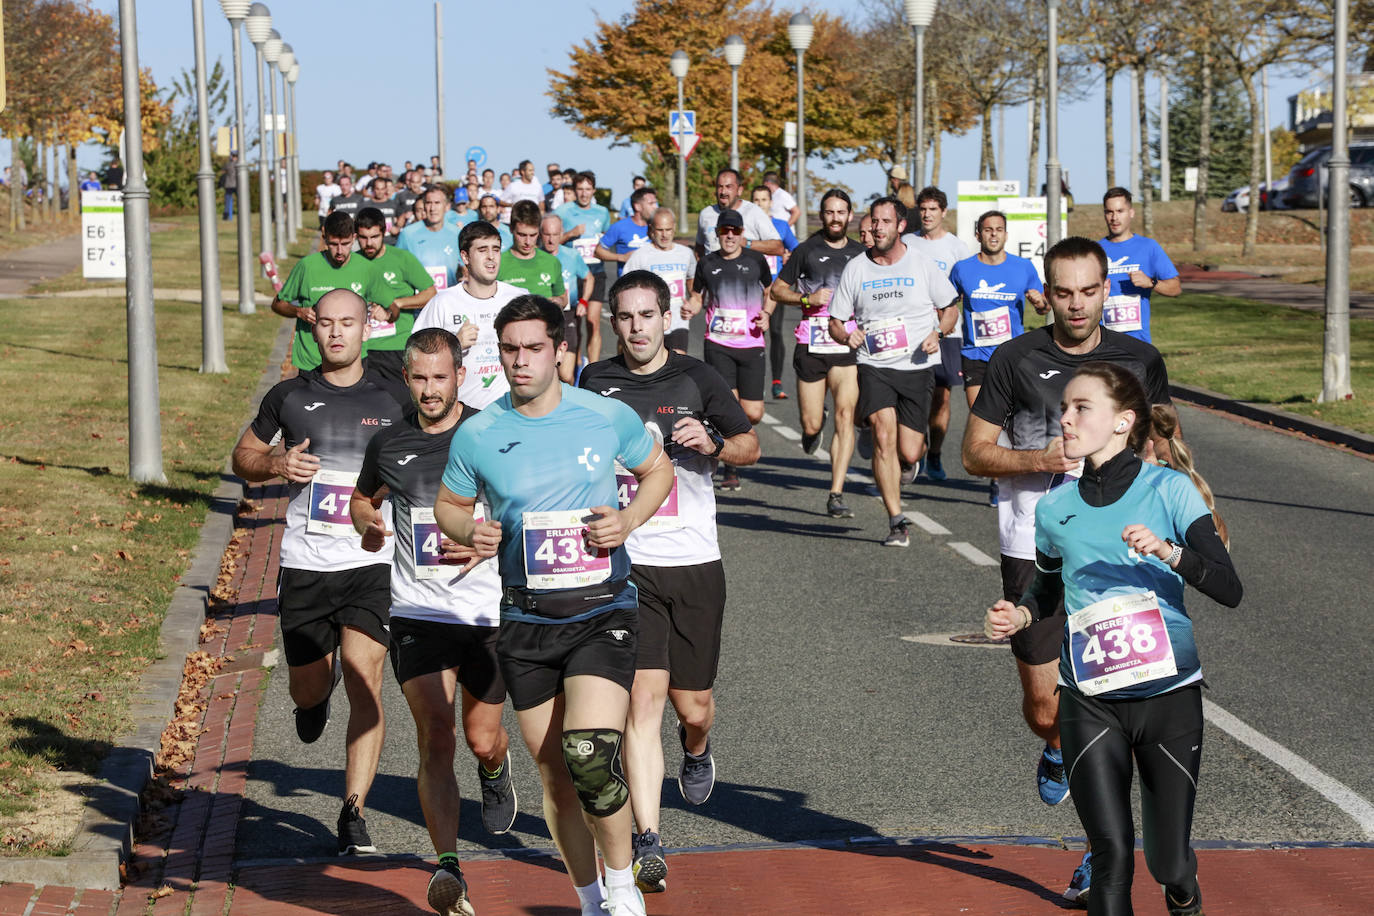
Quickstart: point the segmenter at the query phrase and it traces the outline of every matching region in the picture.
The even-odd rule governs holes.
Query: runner
[[[459,241],[459,227],[449,224],[447,217],[449,213],[445,192],[441,187],[433,186],[424,191],[419,199],[423,208],[423,219],[411,223],[401,230],[395,247],[414,254],[432,278],[436,289],[441,290],[454,286],[462,272]]]
[[[1050,309],[1037,273],[1031,261],[1004,252],[1007,236],[1006,215],[1000,211],[991,210],[980,215],[975,224],[975,232],[980,244],[979,254],[956,263],[949,277],[962,298],[961,321],[967,332],[962,337],[961,368],[968,407],[972,407],[986,372],[987,362],[996,346],[1023,333],[1024,304],[1030,303],[1037,313],[1043,315]],[[995,508],[999,503],[998,482],[994,477],[990,481],[989,504]]]
[[[763,178],[763,184],[770,190],[770,203],[769,216],[775,220],[783,220],[790,228],[794,228],[798,223],[801,214],[796,198],[781,185],[779,174],[775,171],[767,171]]]
[[[522,160],[519,165],[516,173],[508,184],[503,184],[500,201],[503,206],[510,207],[519,201],[525,200],[534,203],[537,208],[543,204],[544,193],[542,184],[535,180],[535,167],[530,160]]]
[[[291,350],[291,364],[301,371],[317,368],[321,365],[321,355],[313,333],[316,317],[314,308],[323,295],[334,289],[347,289],[364,298],[372,297],[373,272],[371,263],[362,257],[352,258],[355,241],[354,218],[345,212],[333,212],[325,220],[321,230],[323,250],[306,255],[294,265],[281,289],[274,298],[271,307],[272,311],[280,316],[295,319],[295,333]]]
[[[751,422],[756,424],[762,421],[765,361],[764,343],[773,309],[765,294],[773,278],[762,253],[745,249],[743,220],[739,211],[727,209],[719,215],[714,230],[719,240],[719,249],[699,259],[692,290],[701,298],[687,304],[686,309],[693,313],[704,303],[706,314],[705,362],[724,377]],[[742,486],[737,470],[732,464],[721,462],[720,489],[738,491]]]
[[[718,218],[727,210],[734,210],[740,215],[744,229],[744,247],[764,255],[784,255],[784,247],[767,212],[741,197],[742,184],[739,172],[726,167],[717,173],[715,183],[716,203],[703,208],[699,215],[695,249],[698,259],[720,248],[719,236],[716,232]]]
[[[772,215],[772,192],[766,183],[751,190],[751,202],[769,215],[771,221],[783,244],[785,253],[781,255],[767,255],[766,259],[774,277],[778,276],[786,259],[800,244],[791,227],[785,219]],[[772,371],[771,397],[775,400],[785,400],[788,396],[784,390],[781,379],[785,354],[784,331],[784,316],[779,316],[779,320],[770,324],[768,348],[770,366]]]
[[[649,186],[638,188],[631,196],[632,212],[630,216],[616,222],[603,234],[594,251],[594,255],[604,263],[616,263],[616,277],[624,270],[623,266],[633,251],[650,243],[649,223],[658,207],[656,192]],[[604,314],[588,310],[588,336],[587,359],[593,362],[600,360],[600,325]],[[614,279],[608,271],[605,282],[610,284]]]
[[[801,306],[803,317],[797,327],[793,361],[798,387],[798,402],[803,451],[813,455],[820,446],[825,420],[825,397],[828,390],[835,406],[830,454],[832,476],[826,511],[833,518],[852,518],[854,513],[843,500],[843,487],[854,449],[855,410],[858,397],[858,378],[854,351],[831,338],[828,305],[845,266],[866,249],[846,236],[852,213],[850,198],[843,190],[830,189],[822,197],[820,214],[823,227],[795,249],[771,288],[772,297],[781,305]]]
[[[596,252],[602,236],[611,227],[611,219],[608,209],[595,202],[596,175],[588,170],[575,175],[573,188],[575,200],[560,207],[555,211],[561,220],[563,232],[561,243],[570,244],[581,255],[593,278],[594,285],[583,310],[579,312],[586,324],[587,358],[594,361],[600,358],[600,325],[607,284],[606,267]],[[573,366],[577,365],[581,334],[567,338]]]
[[[709,737],[716,710],[712,687],[717,672],[727,586],[717,540],[715,501],[711,478],[718,460],[737,466],[753,464],[759,458],[759,442],[750,422],[718,374],[698,360],[670,350],[664,342],[671,321],[672,296],[668,284],[655,272],[629,270],[613,286],[608,300],[621,355],[586,367],[580,385],[629,404],[671,458],[676,475],[672,491],[655,516],[626,539],[640,602],[638,651],[626,736],[625,763],[637,833],[633,867],[638,886],[645,892],[665,891],[667,868],[660,836],[660,800],[665,767],[661,733],[665,699],[672,698],[683,756],[677,783],[684,799],[691,805],[705,804],[715,783],[715,769]],[[634,495],[633,480],[618,470],[622,509]]]
[[[562,267],[556,257],[538,247],[541,217],[538,205],[528,200],[519,200],[512,206],[512,247],[502,252],[498,279],[529,293],[551,299],[562,309],[568,305],[568,292],[562,277]]]
[[[563,221],[556,213],[547,213],[541,220],[540,247],[557,258],[561,267],[563,282],[568,291],[569,303],[564,307],[565,327],[565,341],[568,345],[568,351],[559,363],[560,380],[572,385],[576,376],[578,350],[580,339],[580,324],[589,307],[589,298],[594,294],[595,280],[584,258],[573,247],[562,244],[563,232]]]
[[[873,247],[874,242],[872,217],[866,213],[861,217],[858,228],[858,231],[860,243],[866,250]]]
[[[940,344],[940,362],[935,366],[933,376],[935,385],[932,394],[927,455],[921,463],[920,473],[925,472],[931,481],[940,482],[948,478],[941,461],[942,446],[950,422],[951,388],[963,384],[961,369],[961,350],[964,324],[960,309],[954,330],[942,336]],[[931,186],[922,189],[916,197],[920,234],[909,233],[902,238],[905,243],[936,262],[947,278],[956,264],[970,256],[969,249],[961,239],[946,230],[944,221],[948,206],[947,196],[939,188]]]
[[[989,359],[984,382],[971,409],[963,445],[963,465],[970,475],[998,478],[1002,496],[998,509],[1003,598],[1018,602],[1035,576],[1035,511],[1040,498],[1067,478],[1079,475],[1080,462],[1065,455],[1058,410],[1065,383],[1084,362],[1103,361],[1123,366],[1142,379],[1152,404],[1170,404],[1167,372],[1159,352],[1149,344],[1100,326],[1102,308],[1109,286],[1105,253],[1095,241],[1073,236],[1054,245],[1045,256],[1045,271],[1054,324],[1026,332],[997,347]],[[1041,620],[1010,638],[1023,692],[1023,715],[1032,732],[1045,742],[1036,767],[1038,794],[1046,804],[1058,805],[1070,792],[1061,750],[1056,683],[1064,620],[1044,608]],[[1077,896],[1091,879],[1086,854],[1069,892]]]
[[[1061,423],[1064,458],[1087,460],[1081,481],[1048,493],[1035,507],[1036,576],[1019,601],[1002,599],[986,612],[986,628],[993,637],[1019,633],[1040,622],[1055,622],[1061,633],[1057,678],[1065,757],[1076,808],[1091,846],[1092,891],[1088,901],[1092,914],[1130,914],[1135,841],[1131,807],[1132,757],[1141,774],[1144,854],[1152,877],[1163,886],[1170,916],[1202,916],[1196,860],[1189,843],[1203,739],[1202,676],[1192,625],[1183,603],[1185,582],[1228,608],[1239,605],[1243,588],[1194,475],[1141,462],[1150,434],[1152,408],[1140,380],[1128,369],[1112,363],[1090,362],[1081,365],[1063,391]]]
[[[634,673],[638,625],[637,596],[624,539],[656,512],[673,487],[673,467],[632,409],[616,401],[558,383],[555,365],[564,349],[562,312],[548,299],[522,295],[505,306],[495,321],[510,392],[456,432],[434,512],[444,534],[486,557],[499,555],[503,592],[497,656],[526,743],[541,772],[547,825],[578,893],[583,915],[603,913],[596,855],[598,846],[605,863],[605,909],[620,916],[645,916],[644,904],[632,873],[632,823],[620,752]],[[629,469],[639,488],[627,507],[617,509],[616,462]],[[492,519],[477,523],[472,510],[484,490]]]
[[[1135,213],[1130,190],[1114,186],[1105,193],[1103,203],[1107,234],[1100,242],[1108,257],[1108,275],[1112,288],[1103,310],[1103,323],[1108,327],[1150,343],[1150,298],[1154,294],[1173,298],[1181,294],[1182,289],[1178,271],[1160,245],[1153,239],[1133,234],[1131,228]]]
[[[331,693],[342,678],[349,703],[344,780],[344,802],[338,818],[337,848],[340,855],[375,852],[361,813],[374,778],[384,736],[381,686],[389,636],[390,558],[363,550],[351,523],[349,504],[368,440],[379,430],[403,422],[404,394],[365,374],[360,354],[367,331],[365,300],[349,290],[331,290],[318,298],[312,332],[324,356],[319,371],[305,371],[274,386],[261,401],[257,415],[232,451],[233,472],[249,483],[285,478],[289,497],[286,526],[280,547],[278,597],[282,642],[298,738],[309,744],[319,739],[329,721]],[[381,505],[382,524],[390,527],[390,503]],[[283,452],[271,446],[280,433]],[[328,221],[349,218],[344,214],[331,214]]]
[[[338,212],[353,216],[363,207],[367,205],[368,198],[353,187],[353,178],[349,175],[341,175],[338,180],[338,191],[327,202],[327,214]]]
[[[512,238],[510,232],[505,223],[501,218],[501,209],[499,200],[496,196],[489,194],[483,194],[478,203],[478,220],[486,222],[498,230],[503,250],[510,247],[512,243]]]
[[[355,226],[360,255],[372,263],[373,279],[369,293],[369,335],[364,347],[367,369],[403,385],[402,354],[416,315],[435,294],[435,283],[413,254],[385,244],[383,235],[385,222],[382,212],[368,206],[359,212]]]
[[[495,650],[499,619],[500,580],[493,562],[483,562],[465,570],[475,553],[438,534],[432,510],[454,432],[477,413],[456,400],[463,373],[459,340],[446,330],[431,328],[412,335],[405,348],[405,381],[417,413],[415,419],[380,431],[370,440],[350,503],[351,518],[366,550],[383,551],[392,532],[373,501],[384,488],[392,502],[395,522],[390,651],[392,668],[416,723],[419,759],[417,788],[425,821],[439,861],[428,888],[428,902],[439,914],[474,914],[456,854],[460,793],[453,767],[456,745],[455,700],[460,700],[464,737],[477,762],[483,825],[491,834],[505,833],[516,819],[518,801],[511,776],[507,733],[501,723],[505,694]]]
[[[875,244],[863,256],[852,259],[844,269],[829,304],[831,336],[857,352],[859,395],[855,414],[873,432],[873,474],[888,516],[889,531],[883,546],[909,547],[909,521],[901,511],[901,487],[904,470],[911,471],[923,455],[933,379],[931,370],[939,360],[939,340],[955,326],[957,293],[933,261],[908,248],[900,237],[905,227],[905,210],[897,199],[885,196],[869,205]]]
[[[671,324],[665,338],[668,347],[677,352],[685,354],[689,343],[690,314],[700,310],[700,295],[690,290],[695,275],[697,260],[691,248],[675,242],[676,218],[672,211],[666,208],[659,208],[652,214],[650,230],[651,243],[634,251],[624,265],[624,271],[647,270],[662,278],[669,288]],[[689,300],[694,304],[694,309],[688,309]]]

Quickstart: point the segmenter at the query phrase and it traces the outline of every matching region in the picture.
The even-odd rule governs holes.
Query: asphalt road
[[[883,549],[884,512],[867,485],[849,484],[856,519],[834,522],[823,513],[829,466],[804,454],[783,429],[799,429],[794,401],[767,403],[770,422],[758,427],[765,458],[745,472],[742,492],[719,496],[719,525],[730,590],[713,741],[719,782],[707,805],[689,810],[676,789],[677,744],[670,712],[664,730],[668,765],[662,831],[668,846],[845,841],[860,837],[983,836],[1071,839],[1083,835],[1071,802],[1052,809],[1040,803],[1033,784],[1039,745],[1021,721],[1019,687],[1009,649],[955,644],[945,636],[980,631],[982,610],[1000,594],[998,570],[968,557],[997,558],[996,511],[986,506],[986,486],[965,476],[956,457],[966,411],[957,391],[944,484],[921,481],[906,489],[906,506],[935,523],[913,528],[910,550]],[[1243,604],[1231,611],[1189,591],[1210,703],[1194,836],[1201,843],[1341,842],[1374,840],[1374,769],[1367,760],[1374,718],[1369,629],[1357,602],[1371,584],[1369,538],[1374,511],[1374,466],[1367,460],[1198,410],[1182,408],[1183,430],[1230,526],[1234,557],[1247,591]],[[319,743],[302,746],[294,736],[284,670],[278,667],[263,704],[236,851],[242,862],[332,856],[343,760],[343,705]],[[432,855],[415,792],[415,731],[399,691],[387,676],[387,744],[365,816],[382,853]],[[521,813],[511,834],[490,838],[480,828],[473,761],[460,748],[461,854],[552,845],[542,819],[538,778],[508,711]],[[1235,718],[1263,737],[1238,741]],[[1341,805],[1317,792],[1323,784]]]

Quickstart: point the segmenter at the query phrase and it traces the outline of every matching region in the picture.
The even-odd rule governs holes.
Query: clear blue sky
[[[301,62],[298,123],[303,167],[327,167],[342,157],[356,164],[375,159],[399,165],[437,152],[432,1],[401,0],[381,5],[354,0],[276,0],[270,3],[275,26]],[[596,14],[615,20],[633,7],[632,0],[603,0],[595,9],[549,0],[511,0],[494,4],[444,3],[446,129],[450,168],[458,168],[467,147],[482,146],[499,172],[528,157],[541,168],[547,160],[594,170],[619,201],[639,163],[637,150],[585,139],[549,114],[547,68],[566,68],[569,48],[594,32]],[[140,0],[138,4],[140,58],[164,87],[194,63],[189,0]],[[1061,110],[1060,155],[1079,200],[1093,199],[1106,188],[1100,134],[1102,88],[1099,82],[1084,100]],[[978,129],[963,137],[944,137],[941,184],[952,192],[955,180],[977,178]],[[1025,179],[1026,115],[1024,108],[1007,110],[1004,177]],[[831,172],[813,161],[812,173],[831,174],[865,197],[882,187],[883,171],[874,163],[837,167]],[[208,58],[231,62],[230,31],[216,0],[205,0]],[[1271,79],[1270,124],[1286,121],[1286,97],[1317,80],[1317,75]],[[1121,75],[1117,87],[1117,174],[1124,177],[1129,153],[1127,78]],[[245,88],[251,120],[256,97],[251,46],[245,38]],[[863,15],[857,0],[836,0],[813,7],[852,17]],[[83,169],[98,163],[98,152],[89,149],[80,158]],[[117,0],[95,0],[95,6],[117,14]],[[1157,104],[1158,90],[1152,79],[1148,87],[1150,104]],[[1,144],[0,160],[8,162],[9,144]],[[778,112],[779,122],[792,118],[792,112]],[[703,132],[728,126],[700,125]],[[664,98],[665,119],[672,100]]]

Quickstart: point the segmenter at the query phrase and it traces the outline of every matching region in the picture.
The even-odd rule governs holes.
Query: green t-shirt
[[[370,261],[373,272],[370,301],[388,309],[395,299],[412,295],[434,286],[434,280],[413,253],[386,245],[382,254]],[[417,311],[401,309],[395,323],[372,323],[369,340],[365,342],[365,352],[399,350],[404,348],[413,327]]]
[[[562,275],[562,267],[556,256],[537,248],[532,259],[520,259],[509,249],[502,252],[498,280],[506,282],[532,294],[549,297],[562,295],[566,289]]]
[[[278,296],[284,301],[302,307],[313,308],[324,294],[334,289],[349,288],[365,299],[370,299],[373,274],[371,263],[355,251],[341,267],[334,267],[323,252],[315,252],[301,259],[292,269]],[[292,366],[305,370],[317,368],[321,365],[322,359],[312,333],[312,324],[297,318],[292,353]]]

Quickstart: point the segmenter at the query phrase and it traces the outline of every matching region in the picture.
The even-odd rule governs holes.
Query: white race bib
[[[448,288],[448,269],[443,266],[426,266],[425,270],[433,280],[436,292]]]
[[[349,506],[358,475],[340,471],[318,470],[308,485],[309,513],[306,532],[336,537],[357,536],[351,517]]]
[[[808,349],[811,354],[839,354],[851,352],[849,346],[834,340],[830,332],[830,317],[813,317],[806,319],[808,327]]]
[[[446,561],[443,557],[442,540],[444,536],[436,521],[432,507],[413,507],[411,511],[412,547],[416,580],[447,579],[457,577],[466,564]],[[480,523],[486,519],[482,504],[476,503],[473,510],[474,521]]]
[[[611,577],[611,554],[609,550],[589,549],[586,544],[587,525],[584,520],[591,514],[590,509],[536,513],[522,513],[524,557],[527,588],[536,590],[580,588],[606,582]]]
[[[1076,686],[1085,696],[1092,696],[1176,675],[1177,668],[1171,643],[1155,593],[1147,592],[1104,599],[1068,616],[1069,652]]]
[[[708,331],[711,336],[719,338],[741,339],[745,337],[748,331],[748,310],[744,308],[731,308],[719,307],[714,311]]]
[[[674,476],[670,492],[654,515],[640,526],[645,529],[665,529],[682,527],[682,521],[679,515],[678,500],[678,480],[674,466]],[[621,509],[627,507],[637,494],[639,484],[637,478],[617,462],[615,467],[616,472],[618,503]]]
[[[871,356],[894,357],[903,357],[911,354],[913,347],[908,337],[904,320],[899,317],[874,321],[867,324],[864,329],[866,349]]]
[[[994,347],[1013,338],[1010,317],[1010,309],[1006,305],[982,311],[974,311],[970,313],[972,320],[972,344],[977,347]]]
[[[595,255],[595,250],[601,239],[601,233],[594,236],[584,236],[572,241],[572,246],[586,264],[590,265],[602,263]]]
[[[373,318],[369,318],[369,339],[376,340],[394,336],[396,333],[396,326],[394,322],[387,321],[383,321]]]
[[[1108,296],[1104,303],[1102,323],[1107,327],[1120,332],[1137,331],[1142,330],[1142,314],[1140,297],[1136,295]]]

